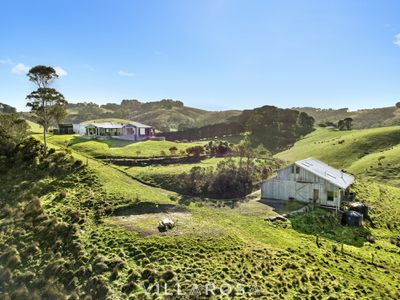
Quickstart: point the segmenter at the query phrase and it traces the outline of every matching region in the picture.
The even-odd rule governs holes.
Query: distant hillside
[[[120,104],[110,103],[103,105],[99,105],[91,102],[87,103],[68,104],[68,115],[65,122],[81,122],[95,119],[114,118],[135,120],[135,121],[151,125],[162,131],[170,131],[179,130],[222,122],[233,116],[239,115],[240,111],[236,110],[220,111],[209,111],[185,106],[181,101],[167,100],[143,103],[137,100],[123,100]]]
[[[160,134],[168,140],[197,140],[215,138],[215,137],[224,138],[231,136],[237,136],[246,132],[251,132],[250,139],[253,146],[262,145],[274,152],[283,150],[292,144],[301,137],[313,131],[314,119],[305,113],[290,109],[283,109],[272,106],[263,106],[250,110],[245,110],[237,116],[231,116],[227,121],[195,128],[173,132],[164,133]]]
[[[400,109],[394,106],[392,107],[388,107],[368,109],[362,109],[350,112],[348,108],[334,109],[323,109],[308,107],[298,107],[292,108],[300,111],[305,112],[314,118],[317,124],[328,122],[336,123],[340,120],[349,117],[353,119],[354,128],[360,129],[395,125],[400,125]]]
[[[0,113],[16,113],[16,109],[15,108],[11,106],[0,102]]]
[[[211,125],[219,123],[228,123],[236,121],[235,118],[247,115],[241,113],[246,111],[237,110],[211,111],[185,106],[183,102],[169,99],[164,99],[160,101],[148,102],[141,102],[137,100],[122,100],[120,104],[114,103],[109,103],[102,105],[90,102],[71,103],[67,105],[67,109],[68,115],[64,122],[78,123],[91,120],[104,119],[127,119],[151,125],[160,131],[179,131]],[[306,113],[315,119],[315,125],[327,122],[332,122],[336,124],[339,120],[349,117],[353,119],[353,125],[354,129],[370,128],[396,125],[400,125],[400,108],[393,107],[388,107],[351,111],[347,108],[335,109],[324,109],[308,107],[296,107],[291,109]],[[0,103],[0,110],[12,108]],[[30,114],[24,113],[26,118],[35,121]]]

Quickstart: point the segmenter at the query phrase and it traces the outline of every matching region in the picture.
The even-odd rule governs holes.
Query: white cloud
[[[60,77],[62,77],[68,75],[67,70],[66,72],[63,68],[59,67],[54,67],[54,71],[55,70],[57,75]]]
[[[11,59],[7,58],[8,59],[0,59],[0,64],[7,65],[12,65],[14,64]]]
[[[396,36],[395,34],[395,38],[393,42],[394,44],[400,47],[400,34],[399,32]]]
[[[130,77],[134,75],[135,74],[122,70],[121,70],[117,73],[121,76],[123,76]]]
[[[14,74],[26,74],[28,73],[30,68],[24,64],[23,63],[19,63],[17,64],[12,68],[11,72]]]

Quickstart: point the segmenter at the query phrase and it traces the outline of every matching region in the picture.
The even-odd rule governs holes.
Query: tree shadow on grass
[[[341,243],[342,243],[358,247],[362,247],[367,240],[367,237],[371,235],[369,229],[365,227],[360,227],[342,226],[339,218],[335,212],[326,211],[322,209],[316,209],[301,215],[289,218],[293,229],[300,233],[311,235],[318,236]]]
[[[238,207],[240,204],[240,200],[238,199],[219,199],[204,197],[194,196],[184,195],[180,195],[177,197],[173,196],[172,201],[176,201],[181,205],[188,206],[192,203],[194,203],[200,206],[206,206],[218,208],[229,208],[233,209]]]
[[[118,208],[113,211],[113,215],[118,216],[138,215],[145,214],[163,213],[174,212],[187,212],[187,208],[173,204],[164,204],[149,202],[138,202],[130,205],[124,206]]]
[[[109,138],[103,140],[101,139],[87,139],[81,136],[75,136],[70,140],[69,141],[67,146],[71,146],[87,142],[91,142],[90,141],[99,143],[104,144],[108,146],[108,148],[113,148],[124,147],[137,142],[135,141],[125,140],[121,140]]]

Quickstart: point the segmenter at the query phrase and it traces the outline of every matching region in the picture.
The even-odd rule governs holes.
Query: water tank
[[[356,211],[350,210],[348,211],[343,212],[342,219],[342,225],[355,226],[362,226],[363,216],[364,215]]]
[[[367,219],[368,217],[368,206],[366,204],[359,202],[351,202],[353,203],[349,203],[349,210],[358,212],[362,214],[364,219]]]

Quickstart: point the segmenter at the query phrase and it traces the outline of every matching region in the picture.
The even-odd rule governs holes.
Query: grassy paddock
[[[359,130],[342,131],[319,128],[298,142],[291,148],[276,155],[279,158],[291,162],[312,156],[322,160],[331,165],[338,168],[348,168],[356,161],[365,156],[372,153],[386,150],[400,143],[400,126],[387,127]]]
[[[205,142],[184,143],[180,143],[168,141],[148,141],[134,142],[114,139],[102,140],[88,140],[76,135],[50,135],[47,141],[60,146],[69,147],[70,149],[82,152],[94,157],[99,156],[113,156],[142,157],[146,157],[159,156],[163,150],[168,156],[170,153],[169,149],[174,146],[178,149],[176,154],[180,155],[180,151],[184,151],[188,148],[197,145],[203,145]]]
[[[78,233],[84,256],[96,258],[88,270],[101,268],[103,273],[97,277],[107,284],[109,296],[113,299],[144,298],[139,284],[153,282],[169,282],[172,291],[176,290],[176,283],[181,284],[181,289],[190,288],[189,283],[204,284],[210,281],[217,285],[224,283],[242,284],[249,288],[257,286],[259,295],[248,293],[235,299],[263,298],[272,299],[362,299],[399,298],[400,249],[395,243],[400,236],[400,213],[399,209],[400,189],[377,183],[359,181],[354,188],[361,199],[372,206],[371,216],[375,222],[375,229],[367,224],[366,230],[375,239],[368,239],[365,232],[341,226],[334,222],[326,224],[327,215],[321,210],[306,218],[293,219],[288,222],[268,222],[264,217],[276,214],[272,210],[253,200],[235,208],[222,207],[218,208],[208,206],[193,197],[184,202],[180,201],[181,195],[142,184],[117,167],[108,165],[91,158],[92,152],[78,151],[72,144],[69,148],[76,159],[89,163],[89,171],[95,175],[92,180],[102,188],[101,194],[96,190],[91,191],[77,183],[83,178],[70,178],[78,184],[71,184],[65,197],[60,199],[55,197],[59,191],[40,197],[46,211],[53,216],[68,221],[68,210],[78,208],[83,200],[93,203],[88,214],[95,214],[104,204],[113,211],[137,208],[138,203],[151,202],[155,205],[166,204],[179,207],[184,205],[185,215],[178,216],[183,223],[166,234],[160,234],[155,230],[158,220],[165,215],[138,209],[122,218],[117,218],[115,213],[100,219],[97,223],[87,222],[83,230]],[[53,136],[49,138],[51,147],[62,148],[65,144],[60,136]],[[187,166],[177,166],[164,172],[168,174],[180,171]],[[121,263],[118,269],[107,267],[115,259]],[[161,172],[170,166],[156,168],[150,172]],[[21,182],[7,182],[7,186],[20,186]],[[315,244],[316,234],[320,235],[320,247]],[[333,161],[333,156],[315,151]],[[343,241],[344,245],[343,253],[339,250]],[[324,132],[319,130],[319,134],[321,139]],[[316,138],[314,146],[320,145]],[[308,156],[308,151],[304,150],[303,155]],[[213,164],[217,161],[203,162]],[[156,299],[154,292],[150,297]],[[350,163],[351,159],[342,161]]]

